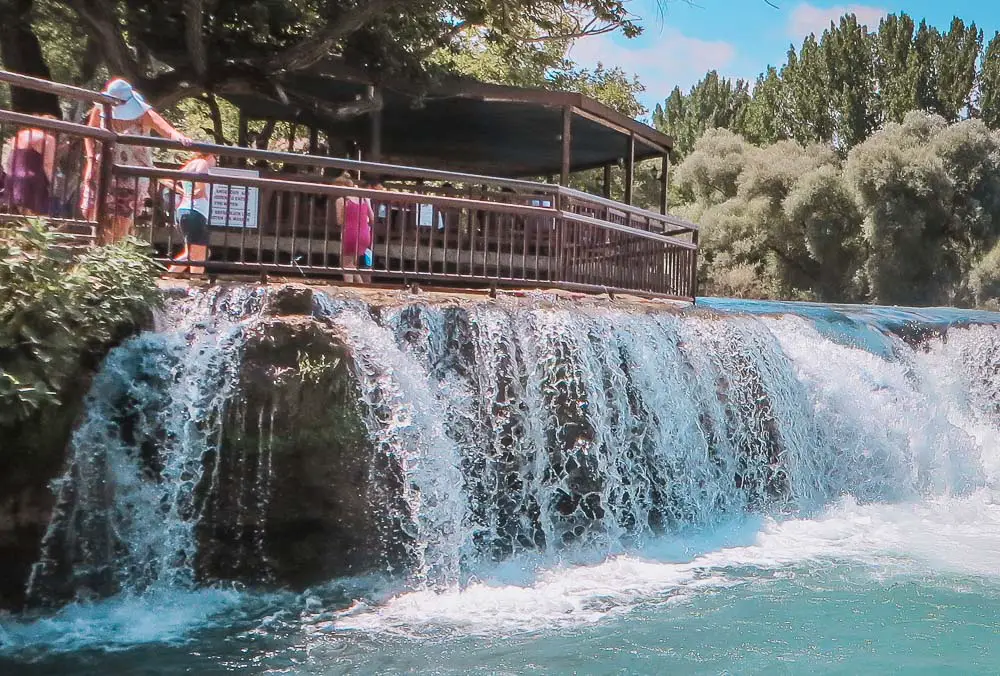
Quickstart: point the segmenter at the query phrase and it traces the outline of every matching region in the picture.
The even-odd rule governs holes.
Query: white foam
[[[66,606],[54,615],[34,620],[0,621],[0,653],[20,653],[38,650],[49,652],[69,652],[87,649],[111,651],[124,650],[140,644],[184,642],[194,631],[210,626],[216,616],[227,625],[233,620],[227,613],[241,604],[242,595],[234,591],[205,589],[199,591],[185,592],[174,590],[153,592],[140,596],[119,596],[93,603],[76,603]]]
[[[706,589],[746,583],[763,572],[769,577],[782,570],[807,572],[842,565],[852,574],[877,579],[898,576],[967,576],[1000,578],[1000,507],[994,494],[983,491],[970,496],[903,505],[860,505],[847,498],[816,519],[763,520],[755,533],[728,526],[713,536],[664,540],[642,553],[617,556],[598,564],[586,566],[557,566],[540,572],[534,580],[522,585],[478,582],[442,591],[422,590],[401,594],[380,606],[359,603],[332,621],[315,626],[322,631],[350,630],[411,636],[451,633],[492,636],[556,630],[604,622],[650,604],[683,602]]]

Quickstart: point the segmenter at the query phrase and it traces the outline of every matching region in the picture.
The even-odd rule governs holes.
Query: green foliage
[[[81,362],[89,353],[99,353],[145,319],[158,302],[154,264],[140,242],[132,241],[90,249],[75,255],[66,236],[49,229],[42,220],[33,219],[18,225],[0,227],[0,427],[26,418],[39,408],[59,403],[59,394],[78,373]]]
[[[685,95],[676,86],[663,106],[657,105],[653,114],[653,126],[673,137],[675,142],[674,151],[676,158],[681,159],[688,154],[697,140],[706,130],[719,127],[733,129],[744,128],[744,119],[750,99],[749,85],[746,81],[723,78],[713,69]]]
[[[787,139],[762,149],[725,130],[714,130],[696,144],[694,152],[678,168],[676,177],[681,197],[696,205],[688,214],[697,216],[702,228],[702,280],[706,288],[725,295],[839,299],[852,282],[859,221],[852,198],[839,176],[839,159],[833,152],[818,145],[803,147]]]
[[[982,258],[970,272],[970,288],[978,305],[985,306],[995,310],[1000,310],[1000,244],[997,244],[987,255]]]
[[[158,0],[112,0],[108,2],[79,1],[68,4],[88,36],[96,39],[98,54],[111,71],[130,77],[159,105],[208,91],[223,94],[259,90],[274,93],[274,86],[296,72],[308,71],[321,62],[325,71],[350,75],[362,70],[383,83],[394,80],[412,85],[433,73],[437,66],[454,64],[461,72],[481,67],[487,75],[491,67],[469,62],[468,54],[490,53],[514,63],[511,73],[517,77],[541,71],[554,52],[560,58],[571,40],[582,35],[619,32],[631,38],[642,31],[628,10],[629,0],[336,0],[219,0],[183,3]],[[195,40],[187,28],[193,19],[202,29]],[[441,57],[441,52],[453,52],[456,58]]]
[[[923,21],[917,27],[910,16],[900,13],[885,17],[878,27],[866,27],[852,14],[847,14],[820,35],[809,34],[798,48],[790,46],[784,65],[771,67],[759,76],[751,95],[742,81],[721,80],[713,70],[685,95],[677,88],[655,111],[653,121],[656,127],[676,137],[679,158],[684,158],[703,131],[716,126],[728,128],[754,143],[767,144],[790,138],[801,144],[822,143],[837,149],[843,156],[888,122],[901,122],[908,111],[920,110],[940,115],[949,122],[981,116],[992,129],[1000,125],[1000,70],[997,39],[992,40],[979,70],[983,35],[977,26],[955,18],[944,34]]]
[[[320,382],[324,376],[333,372],[340,365],[340,359],[336,357],[329,359],[323,354],[317,359],[312,358],[307,354],[305,354],[300,351],[297,356],[299,377],[302,381],[316,384]]]
[[[1000,135],[991,133],[980,119],[949,124],[940,116],[911,111],[901,124],[892,123],[851,150],[845,160],[823,145],[802,146],[787,140],[761,148],[726,130],[710,130],[695,145],[694,151],[675,171],[682,214],[699,221],[702,228],[702,282],[705,293],[842,301],[868,301],[893,304],[963,304],[991,302],[1000,287],[997,244],[1000,239]]]
[[[916,113],[909,114],[901,125],[892,124],[851,152],[846,171],[848,181],[854,186],[865,218],[864,232],[871,251],[867,263],[874,301],[892,303],[948,304],[968,302],[966,287],[970,266],[994,245],[1000,232],[1000,186],[995,175],[1000,168],[1000,146],[981,121],[971,120],[948,126],[942,117]]]
[[[1000,33],[997,33],[989,43],[984,54],[982,69],[978,76],[979,80],[979,114],[981,118],[990,129],[1000,129]]]
[[[537,34],[538,26],[531,20],[523,19],[514,23],[515,31],[501,31],[492,26],[468,28],[460,32],[446,48],[440,49],[429,57],[429,63],[451,72],[469,76],[481,81],[512,86],[544,88],[585,94],[630,117],[639,117],[646,112],[636,97],[645,89],[635,76],[630,76],[619,68],[611,68],[599,63],[593,70],[580,68],[567,55],[574,40],[569,38],[537,40],[530,37]],[[572,35],[576,24],[563,16],[562,21],[548,29],[556,35]]]

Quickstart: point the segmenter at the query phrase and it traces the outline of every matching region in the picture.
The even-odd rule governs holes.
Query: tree
[[[879,93],[882,113],[886,121],[901,123],[907,112],[915,108],[914,86],[909,67],[910,55],[914,48],[914,23],[911,17],[904,13],[888,15],[882,19],[875,40],[874,68],[876,81],[879,85]]]
[[[759,145],[771,144],[789,137],[786,123],[787,119],[784,83],[775,67],[769,66],[766,72],[758,77],[753,92],[753,96],[746,108],[743,121],[743,132],[748,140]]]
[[[970,289],[977,304],[981,306],[986,306],[995,311],[1000,308],[998,301],[1000,297],[1000,244],[998,244],[974,266],[970,273]]]
[[[972,93],[976,80],[976,70],[982,48],[982,33],[973,22],[968,27],[960,18],[954,17],[949,31],[939,40],[937,59],[938,85],[938,108],[936,112],[950,122],[970,117],[973,111]]]
[[[740,296],[760,296],[828,300],[856,300],[863,297],[863,287],[857,276],[862,261],[860,231],[861,218],[853,195],[842,178],[840,158],[831,150],[818,145],[803,147],[788,139],[760,149],[729,131],[718,129],[707,132],[676,171],[677,192],[685,204],[680,210],[683,215],[697,219],[701,226],[701,280],[708,292]]]
[[[674,151],[676,159],[683,159],[691,149],[698,138],[708,129],[719,127],[738,130],[742,127],[747,106],[750,101],[749,86],[745,80],[732,80],[718,76],[718,72],[713,70],[691,88],[686,96],[676,86],[662,106],[658,104],[653,113],[653,126],[674,138]]]
[[[849,14],[842,17],[838,26],[833,26],[823,34],[820,46],[824,58],[825,74],[831,111],[834,145],[845,151],[867,138],[881,124],[881,114],[875,94],[876,86],[874,59],[875,42],[874,35],[858,22],[854,14]]]
[[[834,123],[828,102],[829,76],[823,53],[814,35],[808,35],[797,54],[793,46],[788,51],[787,64],[780,70],[785,90],[787,106],[785,110],[789,136],[802,145],[820,142],[830,142],[833,138]]]
[[[792,228],[800,230],[808,256],[802,262],[809,267],[808,286],[817,299],[839,301],[864,299],[866,290],[860,274],[865,256],[861,236],[861,213],[838,165],[829,163],[817,167],[797,180],[783,203],[784,216]]]
[[[620,68],[607,68],[600,63],[592,70],[571,66],[564,71],[551,74],[546,84],[549,88],[580,93],[595,99],[624,115],[633,118],[637,118],[645,114],[646,110],[637,97],[646,89],[635,75],[629,76]]]
[[[634,36],[640,29],[627,11],[627,0],[301,0],[186,0],[180,3],[157,0],[67,0],[89,35],[98,38],[102,57],[111,71],[130,78],[159,106],[208,91],[221,94],[260,91],[283,98],[282,83],[293,73],[309,73],[321,67],[322,71],[348,78],[367,77],[404,84],[425,81],[433,52],[451,45],[461,34],[475,32],[484,41],[508,47],[615,31]]]
[[[938,74],[936,66],[936,61],[940,39],[940,34],[936,28],[930,27],[922,20],[915,34],[913,48],[910,52],[907,67],[907,79],[911,88],[910,97],[911,105],[910,110],[938,111],[941,107],[938,95]]]
[[[978,107],[979,115],[990,129],[1000,129],[1000,32],[997,32],[989,43],[984,55],[982,68],[979,74],[979,94]]]
[[[914,111],[900,124],[892,124],[852,151],[847,164],[847,179],[856,191],[865,220],[864,235],[870,250],[867,266],[873,301],[886,303],[952,304],[969,302],[966,289],[969,271],[995,244],[1000,233],[1000,182],[996,179],[1000,166],[1000,145],[981,121],[964,121],[948,126],[942,117]]]
[[[0,44],[0,57],[7,69],[45,79],[51,79],[51,73],[44,58],[41,44],[34,31],[32,23],[34,16],[34,0],[0,0]],[[11,94],[11,104],[15,110],[40,114],[44,113],[58,115],[60,112],[58,98],[53,95],[20,88],[13,88]]]

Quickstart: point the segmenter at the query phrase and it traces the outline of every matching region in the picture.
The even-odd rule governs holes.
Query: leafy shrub
[[[155,282],[157,268],[142,243],[135,240],[89,249],[74,247],[73,237],[50,229],[42,219],[31,219],[12,225],[0,225],[0,426],[18,423],[42,407],[59,403],[60,394],[78,374],[85,359],[102,355],[108,347],[141,324],[160,300]]]

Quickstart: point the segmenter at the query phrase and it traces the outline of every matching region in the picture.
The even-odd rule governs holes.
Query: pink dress
[[[362,199],[347,197],[344,201],[344,221],[342,235],[342,255],[360,257],[364,255],[365,250],[371,247],[372,239],[372,232],[369,217],[371,207],[368,199]]]

